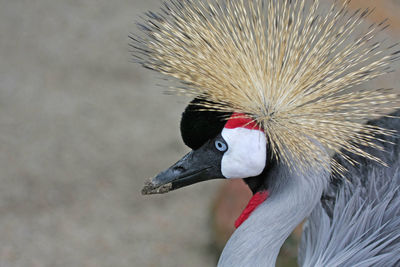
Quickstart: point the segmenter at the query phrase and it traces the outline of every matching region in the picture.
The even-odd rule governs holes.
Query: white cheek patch
[[[221,134],[227,143],[228,145],[228,150],[224,153],[221,164],[221,171],[225,178],[244,178],[256,176],[262,173],[265,167],[266,161],[266,141],[265,134],[261,131],[239,127],[232,129],[224,128]]]

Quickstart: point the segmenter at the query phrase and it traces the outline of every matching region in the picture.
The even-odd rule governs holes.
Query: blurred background
[[[0,266],[214,266],[220,249],[232,230],[232,221],[248,199],[249,193],[241,182],[229,184],[218,181],[206,182],[161,196],[143,197],[140,193],[144,180],[167,167],[189,150],[182,143],[178,127],[181,113],[189,100],[161,94],[164,89],[157,86],[160,81],[156,76],[131,62],[128,34],[137,31],[134,23],[145,10],[158,10],[160,0],[35,0],[0,0]],[[353,0],[351,8],[370,6],[378,8],[371,19],[378,21],[390,17],[392,27],[385,35],[394,43],[400,38],[400,0]],[[282,251],[280,266],[292,266],[296,253],[296,234]],[[377,82],[379,87],[399,87],[398,73]]]

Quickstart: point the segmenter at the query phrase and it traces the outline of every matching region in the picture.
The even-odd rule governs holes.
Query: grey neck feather
[[[301,174],[289,171],[287,167],[278,165],[268,173],[269,194],[269,198],[257,208],[251,215],[233,234],[223,251],[219,260],[218,266],[274,266],[280,249],[283,243],[294,229],[298,225],[308,216],[319,201],[323,191],[329,180],[329,172],[324,170],[314,171]]]

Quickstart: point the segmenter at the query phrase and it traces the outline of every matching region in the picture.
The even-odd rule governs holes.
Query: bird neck
[[[269,198],[257,207],[247,220],[234,232],[223,251],[219,261],[218,266],[274,266],[281,247],[283,243],[294,229],[298,225],[308,216],[319,201],[323,191],[329,179],[329,172],[322,169],[318,171],[315,170],[301,174],[290,171],[288,167],[280,165],[275,167],[269,171],[265,180],[268,184]]]

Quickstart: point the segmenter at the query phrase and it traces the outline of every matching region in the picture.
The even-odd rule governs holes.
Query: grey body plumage
[[[303,236],[299,254],[299,265],[305,266],[400,266],[400,196],[399,192],[400,184],[400,138],[395,136],[391,137],[380,136],[381,141],[374,141],[385,147],[385,152],[365,148],[370,152],[384,160],[390,167],[385,167],[373,161],[353,155],[349,155],[360,163],[354,166],[346,162],[341,162],[348,170],[346,176],[347,180],[339,180],[335,178],[322,199],[320,204],[316,206],[304,228]],[[396,131],[400,130],[399,120],[395,118],[382,118],[368,123],[371,125],[382,126]],[[393,114],[393,116],[400,116],[400,110]]]

